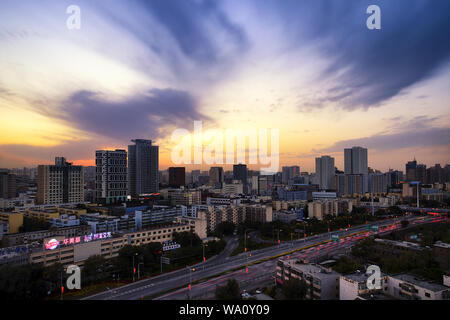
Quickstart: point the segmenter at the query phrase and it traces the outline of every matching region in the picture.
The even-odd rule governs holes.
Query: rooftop
[[[436,292],[442,291],[448,289],[448,287],[441,284],[425,280],[426,279],[421,279],[413,275],[409,274],[398,274],[400,275],[391,276],[392,278],[400,280],[417,286],[431,291]]]
[[[359,271],[356,272],[351,274],[343,275],[343,277],[357,282],[360,283],[366,283],[367,280],[370,275],[371,274],[366,274],[365,272]],[[381,277],[383,277],[386,275],[382,273],[381,272]]]

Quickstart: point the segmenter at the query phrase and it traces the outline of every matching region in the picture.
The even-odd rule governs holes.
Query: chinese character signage
[[[172,241],[167,241],[163,243],[163,251],[166,251],[176,249],[181,247],[182,246]]]
[[[67,238],[61,241],[55,240],[57,239],[52,239],[45,243],[45,249],[48,250],[53,250],[57,248],[58,246],[63,245],[67,246],[68,245],[72,245],[77,244],[83,242],[89,242],[94,240],[110,238],[112,236],[110,232],[104,232],[106,233],[102,233],[86,235],[83,237],[75,237]]]

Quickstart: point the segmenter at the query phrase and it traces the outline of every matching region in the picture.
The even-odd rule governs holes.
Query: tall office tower
[[[368,189],[368,151],[366,148],[358,147],[348,148],[344,149],[344,173],[347,174],[359,175],[363,175],[363,193],[366,193]]]
[[[136,139],[131,141],[136,144],[128,146],[128,193],[133,197],[137,197],[141,194],[145,194],[154,193],[159,191],[159,146],[152,146],[152,140]]]
[[[332,187],[332,179],[335,173],[334,160],[335,159],[329,156],[323,156],[319,158],[314,159],[316,160],[316,175],[319,183],[319,187],[321,190],[325,190],[333,188]]]
[[[52,204],[67,203],[84,202],[84,168],[81,166],[74,166],[63,157],[55,157],[55,165],[38,165],[38,181],[37,204]]]
[[[282,167],[282,183],[285,184],[289,184],[289,180],[294,179],[292,178],[299,177],[300,175],[300,167],[298,166],[286,166]]]
[[[168,171],[169,175],[169,187],[180,188],[178,187],[185,186],[185,178],[186,176],[185,167],[169,167]]]
[[[96,150],[96,174],[95,179],[96,201],[106,204],[117,203],[126,201],[127,193],[127,151],[116,149],[115,151],[105,150]]]
[[[16,175],[11,173],[10,173],[8,169],[0,169],[0,198],[15,198],[16,196]]]
[[[416,181],[416,174],[417,162],[415,159],[412,161],[407,162],[406,167],[406,180],[409,181]]]
[[[191,182],[193,183],[197,183],[199,182],[199,178],[201,175],[201,174],[200,170],[192,170],[191,173]]]
[[[209,184],[212,186],[214,186],[218,188],[222,188],[222,185],[224,181],[224,172],[222,167],[211,167],[209,171],[209,179],[210,177]]]
[[[247,172],[248,174],[247,166],[244,164],[238,164],[233,166],[233,179],[241,181],[243,185],[243,192],[247,194],[248,190],[247,185],[248,185],[247,180]]]
[[[416,179],[418,182],[419,180],[421,184],[425,184],[427,179],[426,174],[426,165],[424,164],[418,164],[416,168]]]

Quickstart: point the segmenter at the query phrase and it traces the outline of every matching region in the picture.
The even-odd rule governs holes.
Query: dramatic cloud
[[[184,127],[196,120],[210,120],[207,116],[201,114],[196,110],[197,106],[195,100],[186,92],[170,89],[152,89],[145,95],[134,96],[124,101],[117,102],[107,101],[90,91],[78,91],[66,100],[61,108],[62,113],[58,116],[79,129],[107,137],[119,139],[119,141],[127,141],[132,138],[147,137],[154,139],[161,137],[162,129],[168,125],[180,127]]]
[[[425,117],[417,117],[409,121],[402,123],[396,127],[401,130],[394,132],[384,132],[368,137],[354,139],[350,139],[336,142],[332,146],[318,150],[312,150],[315,152],[328,152],[332,153],[337,152],[342,152],[346,148],[357,146],[362,146],[371,149],[384,151],[397,150],[407,148],[436,147],[442,147],[450,150],[450,127],[433,127],[432,123],[437,119]]]
[[[339,102],[345,109],[367,108],[375,106],[395,96],[405,89],[433,75],[450,58],[450,45],[448,29],[450,31],[450,2],[446,0],[387,1],[381,0],[345,1],[327,1],[323,0],[311,1],[285,0],[278,5],[278,1],[272,4],[281,14],[286,26],[286,31],[291,37],[291,49],[309,43],[316,43],[322,54],[330,60],[330,66],[318,77],[321,82],[333,81],[333,85],[316,101],[307,102],[307,107],[322,107],[327,103]],[[366,26],[366,8],[372,4],[377,4],[381,9],[381,30],[369,30]]]

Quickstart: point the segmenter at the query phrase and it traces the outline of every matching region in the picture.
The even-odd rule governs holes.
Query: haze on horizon
[[[160,148],[160,169],[172,166],[170,134],[177,128],[192,130],[194,121],[201,120],[206,128],[275,128],[280,130],[280,166],[299,165],[302,171],[314,171],[314,157],[324,155],[336,157],[336,167],[343,169],[343,150],[348,147],[363,146],[369,149],[369,166],[378,170],[404,169],[405,163],[414,158],[428,166],[450,163],[450,40],[450,2],[446,0],[376,0],[352,2],[289,0],[245,0],[180,0],[160,1],[129,0],[23,1],[3,0],[0,4],[0,167],[20,167],[51,163],[55,156],[63,156],[76,164],[93,165],[95,149],[126,148],[133,138],[152,139]],[[381,7],[382,30],[368,30],[366,8],[373,3]],[[81,7],[81,30],[68,30],[66,9],[71,3]]]

